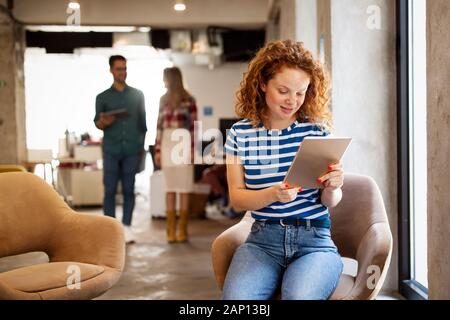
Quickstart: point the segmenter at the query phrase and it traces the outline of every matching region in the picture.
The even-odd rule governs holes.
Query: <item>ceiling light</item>
[[[174,7],[175,10],[178,11],[184,11],[186,8],[185,4],[175,4]]]
[[[74,1],[70,1],[68,5],[68,9],[69,8],[73,10],[79,10],[80,8],[80,4],[78,2]]]
[[[152,29],[149,27],[139,27],[138,26],[137,31],[142,32],[148,32]]]
[[[186,9],[186,4],[185,6],[184,0],[176,0],[174,6],[174,10],[177,11],[185,11]]]

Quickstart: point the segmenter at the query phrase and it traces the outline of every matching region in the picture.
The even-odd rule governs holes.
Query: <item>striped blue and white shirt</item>
[[[275,185],[283,181],[303,139],[308,136],[326,136],[330,133],[316,124],[295,122],[288,128],[281,130],[268,130],[261,124],[257,127],[253,127],[250,120],[246,119],[234,124],[228,132],[224,151],[240,158],[244,167],[246,189],[251,190],[261,190]],[[294,201],[287,203],[276,202],[266,207],[252,212],[252,217],[258,220],[276,220],[288,218],[317,219],[329,219],[329,210],[321,203],[319,189],[306,189],[299,193]]]

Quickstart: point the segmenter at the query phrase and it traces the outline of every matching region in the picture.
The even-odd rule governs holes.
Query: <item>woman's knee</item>
[[[223,300],[266,300],[271,299],[281,279],[281,268],[269,256],[253,245],[245,243],[236,250],[226,276],[224,285],[223,296]]]
[[[282,286],[282,299],[287,300],[327,300],[336,288],[343,270],[343,265],[342,260],[339,254],[332,252],[323,252],[315,254],[314,259],[309,259],[293,265],[294,269],[290,271],[288,276],[284,278]],[[305,263],[310,263],[310,268],[306,267]],[[309,272],[304,271],[309,270]]]

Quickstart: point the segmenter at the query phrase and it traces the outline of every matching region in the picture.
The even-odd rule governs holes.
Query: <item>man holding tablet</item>
[[[123,216],[122,221],[125,228],[125,238],[127,243],[135,242],[134,236],[131,230],[132,215],[134,207],[135,197],[134,193],[135,177],[144,153],[144,142],[147,129],[146,122],[145,102],[143,93],[139,90],[131,87],[126,84],[127,71],[126,60],[122,55],[110,56],[109,62],[110,68],[114,81],[111,87],[98,95],[96,99],[96,114],[94,120],[96,127],[104,132],[103,143],[103,168],[104,198],[103,208],[105,215],[115,217],[115,198],[118,181],[121,179],[123,199]]]

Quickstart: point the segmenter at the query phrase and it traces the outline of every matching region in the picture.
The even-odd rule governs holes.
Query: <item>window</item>
[[[398,30],[398,98],[399,160],[398,164],[399,174],[399,251],[400,255],[399,264],[399,289],[404,296],[410,299],[426,299],[428,294],[427,267],[427,169],[426,92],[426,0],[397,0]]]

